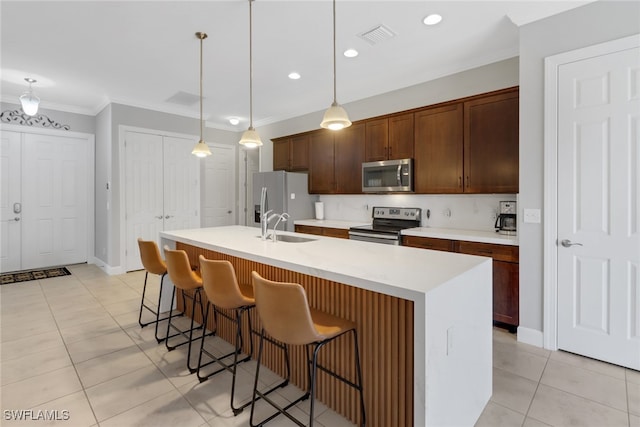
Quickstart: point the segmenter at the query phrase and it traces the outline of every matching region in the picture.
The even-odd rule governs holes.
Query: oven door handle
[[[375,234],[371,233],[357,232],[353,231],[349,231],[349,235],[371,238],[379,239],[394,240],[398,240],[398,236],[396,235]]]
[[[401,172],[402,166],[400,163],[397,168],[397,185],[400,186],[402,185],[401,176]]]

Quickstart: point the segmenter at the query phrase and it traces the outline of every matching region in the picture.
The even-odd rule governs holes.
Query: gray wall
[[[95,116],[65,112],[43,108],[39,108],[38,113],[46,115],[50,119],[63,125],[70,125],[70,131],[91,134],[95,134]],[[0,105],[0,111],[21,109],[19,103],[14,104],[12,103],[2,102]]]
[[[544,104],[544,57],[640,33],[640,2],[598,1],[546,19],[523,26],[520,30],[520,200],[519,213],[524,208],[543,208]],[[543,224],[519,224],[520,243],[520,326],[539,331],[543,330]]]

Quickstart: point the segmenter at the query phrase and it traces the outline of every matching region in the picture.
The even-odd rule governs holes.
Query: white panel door
[[[22,269],[28,269],[87,262],[87,225],[88,203],[87,161],[88,147],[87,140],[67,137],[33,134],[24,134],[22,205]]]
[[[558,78],[558,348],[640,370],[640,236],[638,228],[640,220],[640,188],[638,170],[640,159],[640,49],[636,48],[560,65]]]
[[[148,240],[159,241],[159,232],[163,230],[164,213],[163,198],[163,139],[161,135],[133,132],[128,131],[125,135],[125,192],[126,250],[126,271],[142,269],[137,241],[138,237]]]
[[[21,207],[21,134],[17,132],[3,131],[0,135],[0,260],[0,272],[6,272],[17,271],[21,269],[21,228],[22,224]]]
[[[167,231],[192,228],[199,228],[200,224],[199,205],[200,186],[199,181],[199,158],[191,154],[194,142],[188,139],[164,136],[163,140],[164,164],[164,230]]]
[[[205,178],[204,193],[202,201],[202,227],[209,227],[231,225],[235,224],[235,190],[236,184],[235,161],[235,146],[213,145],[210,148],[213,154],[205,159]]]

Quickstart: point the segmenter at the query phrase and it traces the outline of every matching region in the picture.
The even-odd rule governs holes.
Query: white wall
[[[520,182],[519,213],[524,208],[534,208],[543,209],[543,179],[544,91],[544,57],[640,33],[640,3],[636,1],[598,1],[549,18],[523,26],[520,30]],[[520,326],[535,331],[543,331],[543,225],[519,223],[520,247]]]

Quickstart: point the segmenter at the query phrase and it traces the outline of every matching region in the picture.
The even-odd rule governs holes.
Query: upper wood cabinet
[[[464,170],[465,174],[464,191],[468,193],[517,193],[519,189],[519,96],[518,89],[508,92],[477,98],[464,103]]]
[[[365,121],[365,162],[393,159],[397,159],[412,158],[414,151],[414,117],[413,113]]]
[[[295,136],[279,138],[273,140],[273,170],[303,171],[308,169],[309,155],[309,148],[310,134],[304,134]]]
[[[421,110],[415,113],[415,145],[414,184],[416,193],[436,194],[473,193],[518,193],[518,89],[490,95],[475,97],[469,100]]]
[[[463,107],[462,103],[433,108],[420,111],[415,113],[415,148],[414,171],[414,188],[417,193],[463,193]]]
[[[358,123],[339,131],[321,130],[311,133],[309,151],[309,193],[314,194],[356,194],[361,193],[361,167],[364,157],[365,148],[364,144],[365,134],[365,123]]]
[[[310,194],[324,194],[333,193],[335,188],[335,162],[334,139],[333,131],[325,129],[321,129],[310,134],[309,151],[309,178],[308,185]]]

